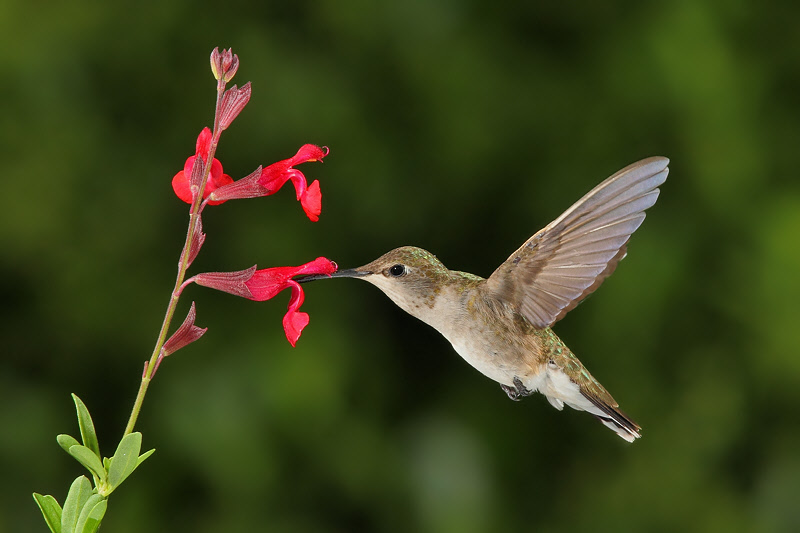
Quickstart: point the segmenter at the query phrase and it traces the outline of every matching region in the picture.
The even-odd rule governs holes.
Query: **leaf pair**
[[[94,482],[94,489],[86,476],[79,476],[72,484],[62,509],[52,495],[43,496],[37,493],[33,495],[52,533],[94,533],[98,529],[107,507],[107,498],[137,467],[156,450],[152,449],[140,456],[142,437],[140,432],[129,433],[122,438],[112,458],[103,458],[100,453],[99,446],[93,422],[86,406],[77,396],[73,394],[83,444],[68,435],[62,434],[57,437],[58,444],[88,470],[92,475]]]
[[[63,510],[52,495],[43,496],[34,492],[34,498],[42,511],[47,525],[53,533],[93,533],[97,531],[107,508],[107,500],[94,491],[88,479],[84,476],[79,476],[72,484],[65,501]]]

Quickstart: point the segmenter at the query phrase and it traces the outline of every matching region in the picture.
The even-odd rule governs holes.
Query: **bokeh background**
[[[112,498],[103,531],[439,532],[546,531],[674,531],[779,532],[800,530],[800,185],[796,169],[800,128],[800,5],[740,1],[616,2],[609,3],[409,1],[36,3],[6,0],[0,9],[2,205],[0,212],[0,473],[0,532],[44,531],[31,491],[54,494],[61,503],[80,466],[56,446],[56,433],[78,434],[70,392],[81,395],[95,417],[104,453],[110,455],[121,434],[165,309],[185,228],[187,208],[173,196],[169,181],[193,152],[196,134],[212,119],[214,88],[207,57],[214,46],[232,46],[242,62],[235,82],[253,81],[253,99],[222,140],[217,156],[234,178],[292,154],[306,141],[331,147],[326,163],[301,167],[323,185],[323,214],[319,223],[308,222],[289,188],[270,198],[229,203],[205,211],[207,242],[192,272],[298,264],[324,254],[346,268],[364,264],[393,247],[412,244],[432,250],[448,266],[486,276],[521,243],[612,172],[651,154],[671,157],[671,175],[619,268],[597,293],[555,329],[643,429],[643,438],[630,446],[582,412],[553,410],[539,395],[518,404],[461,360],[434,330],[397,310],[375,287],[349,279],[309,285],[305,307],[312,321],[294,350],[280,328],[288,294],[260,304],[193,286],[185,292],[180,316],[194,299],[205,338],[168,359],[150,388],[138,427],[156,453]]]

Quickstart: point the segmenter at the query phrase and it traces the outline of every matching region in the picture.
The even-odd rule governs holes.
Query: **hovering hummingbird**
[[[510,399],[517,401],[538,391],[559,411],[565,404],[575,409],[589,412],[624,439],[631,442],[640,437],[640,426],[623,413],[614,399],[550,328],[598,287],[613,271],[626,254],[626,245],[631,235],[645,219],[645,210],[654,205],[668,174],[668,158],[650,157],[624,168],[598,185],[551,223],[531,237],[486,279],[469,273],[449,270],[431,252],[415,247],[400,247],[359,268],[338,271],[331,276],[360,278],[378,287],[400,308],[435,328],[449,341],[460,356],[486,376],[499,383]],[[303,282],[327,278],[324,274],[298,280]]]

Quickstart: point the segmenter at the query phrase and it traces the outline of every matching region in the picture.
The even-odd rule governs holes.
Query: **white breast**
[[[501,384],[513,386],[513,378],[518,375],[518,369],[514,366],[504,363],[499,356],[483,343],[479,342],[472,342],[467,338],[463,337],[457,338],[451,338],[445,335],[451,343],[456,352],[468,363],[489,378]]]

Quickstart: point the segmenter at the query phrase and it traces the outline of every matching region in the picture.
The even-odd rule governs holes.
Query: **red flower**
[[[321,194],[318,179],[308,185],[304,173],[292,167],[305,162],[320,161],[330,152],[327,148],[323,148],[310,144],[306,144],[291,158],[277,162],[263,169],[259,169],[248,176],[231,184],[215,190],[210,196],[210,203],[217,203],[231,199],[250,198],[270,195],[276,193],[287,181],[291,180],[296,190],[296,195],[309,219],[318,222],[321,211]]]
[[[302,331],[309,322],[309,314],[298,311],[304,300],[304,292],[298,283],[292,279],[294,276],[314,274],[333,274],[338,268],[335,263],[323,257],[320,257],[311,262],[296,267],[276,267],[259,270],[254,266],[246,270],[234,272],[215,272],[198,274],[185,283],[191,282],[257,301],[263,301],[271,299],[284,289],[291,288],[292,293],[287,312],[283,319],[283,325],[287,338],[292,346],[296,345]]]
[[[300,148],[294,157],[273,164],[263,169],[259,180],[260,184],[272,193],[278,191],[290,179],[296,190],[296,195],[308,217],[313,221],[318,221],[321,210],[321,195],[317,179],[309,187],[303,173],[291,167],[309,161],[321,161],[328,153],[328,149],[309,144],[306,144]]]
[[[180,199],[187,203],[192,204],[191,181],[192,169],[195,163],[196,158],[200,157],[204,163],[207,163],[208,155],[212,138],[212,134],[209,128],[204,128],[198,136],[196,146],[196,154],[188,158],[185,163],[184,169],[176,174],[172,180],[172,186],[175,193]],[[230,184],[234,180],[228,175],[223,173],[223,169],[222,165],[218,159],[214,158],[211,164],[211,170],[205,188],[203,195],[204,200],[214,191],[220,187]],[[209,201],[209,204],[216,205],[224,202],[224,200]]]

